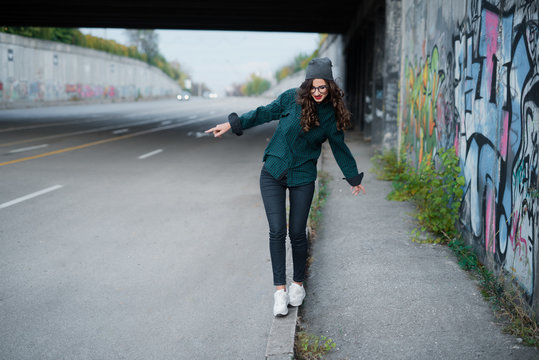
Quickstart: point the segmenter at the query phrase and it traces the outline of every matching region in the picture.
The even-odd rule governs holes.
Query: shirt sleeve
[[[336,125],[329,135],[328,140],[333,154],[336,161],[344,175],[348,183],[352,186],[356,186],[361,184],[364,174],[363,173],[358,173],[356,162],[344,140],[344,132],[341,130],[337,130]]]
[[[245,113],[239,116],[235,113],[231,113],[228,118],[232,131],[237,135],[242,135],[243,130],[274,120],[279,119],[281,115],[286,108],[290,101],[290,99],[294,99],[293,89],[290,89],[280,95],[279,97],[269,104],[265,106],[261,106],[255,109]]]

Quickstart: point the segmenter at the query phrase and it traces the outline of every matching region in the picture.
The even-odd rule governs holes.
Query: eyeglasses
[[[327,92],[328,88],[326,85],[322,85],[317,87],[312,86],[310,91],[312,92],[310,93],[314,93],[318,90],[320,93],[324,93]]]

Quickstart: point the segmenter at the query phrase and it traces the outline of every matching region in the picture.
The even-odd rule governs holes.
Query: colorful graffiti
[[[536,120],[539,116],[539,92],[537,47],[536,43],[539,11],[537,3],[529,2],[506,9],[485,1],[472,3],[471,21],[460,26],[461,32],[454,38],[455,90],[455,112],[460,123],[459,148],[461,164],[467,181],[464,200],[463,221],[469,228],[476,242],[501,265],[512,274],[531,297],[534,285],[534,242],[537,237],[538,217],[538,200],[530,195],[530,189],[536,188],[539,150],[539,127]]]
[[[71,96],[71,97],[75,96],[82,99],[97,98],[112,98],[116,97],[117,92],[114,86],[109,86],[105,87],[99,86],[94,86],[83,84],[65,84],[65,93]]]
[[[539,1],[526,0],[504,1],[473,0],[462,4],[468,4],[467,18],[456,24],[448,23],[439,9],[437,25],[428,35],[433,41],[431,55],[425,56],[425,38],[420,59],[413,63],[407,62],[403,76],[405,86],[406,112],[401,123],[404,145],[412,159],[419,163],[429,154],[435,155],[437,147],[455,147],[466,182],[461,211],[461,222],[483,260],[511,274],[520,285],[531,303],[533,298],[536,268],[539,264],[534,257],[539,236],[539,200],[537,196],[539,169]],[[405,50],[407,59],[418,59],[417,55]],[[406,24],[411,31],[416,24]],[[452,34],[449,45],[447,34]]]
[[[65,100],[76,98],[81,99],[99,99],[122,98],[136,98],[138,91],[135,85],[129,85],[117,87],[113,86],[105,86],[107,87],[78,84],[68,84],[62,85],[56,82],[33,82],[13,80],[9,81],[5,84],[0,82],[0,99],[6,101],[42,101]]]
[[[406,116],[406,120],[403,124],[403,134],[407,152],[411,155],[411,159],[415,160],[419,164],[426,158],[431,158],[436,147],[435,118],[437,111],[437,100],[439,97],[440,86],[445,81],[445,75],[443,71],[439,70],[439,56],[437,47],[434,47],[430,56],[429,55],[423,63],[417,61],[415,66],[407,61],[405,71],[406,82],[405,95],[408,100],[408,107]]]

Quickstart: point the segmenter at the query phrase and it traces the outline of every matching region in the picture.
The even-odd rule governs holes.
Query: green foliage
[[[385,152],[374,155],[372,159],[375,165],[375,166],[372,170],[377,176],[377,180],[391,181],[395,179],[403,173],[407,168],[406,163],[400,160],[396,155],[395,151],[385,151]]]
[[[404,201],[412,200],[416,205],[418,210],[415,216],[420,226],[412,231],[413,240],[417,242],[446,242],[448,238],[454,238],[458,232],[456,226],[459,216],[459,211],[465,180],[460,174],[461,169],[458,165],[459,160],[452,149],[446,150],[441,149],[438,153],[437,163],[428,156],[416,169],[407,163],[403,156],[398,160],[395,152],[388,152],[384,154],[375,156],[372,161],[379,164],[375,171],[379,173],[379,178],[393,181],[393,189],[388,196],[389,200]]]
[[[304,331],[299,331],[301,332],[296,333],[295,352],[295,358],[298,360],[314,360],[323,359],[323,356],[336,347],[336,343],[332,339],[325,336],[318,336],[308,333]]]
[[[269,80],[260,77],[255,74],[251,74],[251,79],[247,82],[243,88],[244,95],[248,96],[259,95],[266,91],[270,88],[271,84]]]
[[[539,191],[538,189],[534,187],[530,187],[528,191],[531,197],[534,198],[539,198]]]
[[[283,66],[276,71],[275,76],[276,81],[279,82],[289,76],[302,70],[306,68],[309,62],[314,58],[318,57],[320,49],[326,40],[327,40],[328,34],[319,34],[319,41],[317,49],[314,50],[312,54],[301,53],[295,57],[289,64]]]
[[[448,242],[448,246],[453,252],[457,256],[457,260],[460,267],[466,271],[470,271],[477,270],[479,265],[478,259],[469,246],[468,246],[459,238],[454,238]]]
[[[326,201],[329,194],[328,186],[330,179],[329,173],[323,171],[319,171],[318,176],[318,191],[315,195],[312,202],[308,220],[309,226],[314,233],[319,227],[322,216],[322,209]]]

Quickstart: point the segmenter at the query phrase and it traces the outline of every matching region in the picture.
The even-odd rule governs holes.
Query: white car
[[[191,96],[192,95],[188,92],[183,92],[179,94],[176,97],[178,101],[185,101],[190,100]]]
[[[205,91],[203,94],[203,96],[204,98],[213,99],[217,98],[217,94],[209,91]]]

